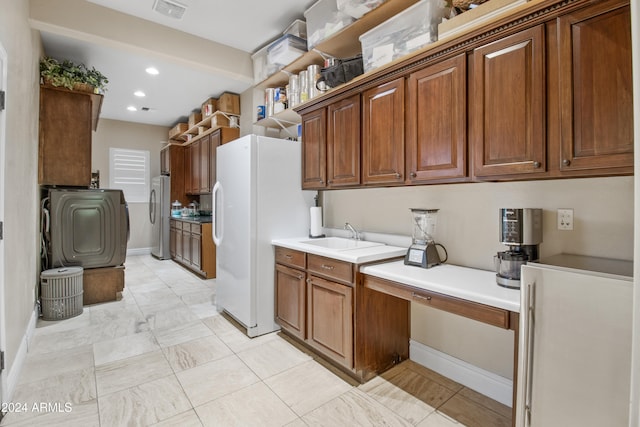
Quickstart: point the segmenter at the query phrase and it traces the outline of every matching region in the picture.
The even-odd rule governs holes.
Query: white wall
[[[0,272],[4,277],[4,317],[6,337],[6,359],[8,376],[9,390],[3,390],[3,401],[8,401],[27,347],[27,334],[30,323],[34,321],[34,290],[38,285],[39,263],[39,199],[37,179],[39,89],[39,76],[38,61],[42,49],[39,36],[29,28],[29,4],[27,0],[2,1],[0,16],[0,41],[7,53],[6,124],[5,180],[5,203],[4,231],[5,247],[5,271]]]
[[[561,252],[627,259],[633,259],[633,177],[612,177],[502,183],[473,183],[408,187],[325,191],[322,195],[325,227],[340,228],[348,221],[360,230],[373,232],[411,235],[410,207],[440,208],[435,238],[447,248],[450,263],[493,271],[493,254],[506,248],[498,242],[498,210],[502,207],[537,207],[543,209],[543,242],[540,247],[541,256],[549,256]],[[494,328],[417,304],[412,304],[411,328],[412,339],[506,378],[512,378],[513,358],[513,333]],[[556,208],[574,208],[574,231],[557,231],[556,226]]]
[[[165,145],[160,142],[167,140],[168,127],[147,125],[114,120],[99,119],[97,131],[93,133],[92,154],[92,171],[100,170],[100,188],[109,188],[109,147],[124,148],[150,151],[150,177],[160,175],[160,149]],[[148,203],[128,203],[129,207],[131,230],[130,240],[128,244],[128,249],[146,249],[151,247],[151,225],[148,215]],[[108,97],[108,92],[104,95]]]

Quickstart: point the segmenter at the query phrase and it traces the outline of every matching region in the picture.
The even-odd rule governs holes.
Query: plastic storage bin
[[[307,41],[291,34],[285,34],[268,46],[267,53],[267,60],[268,64],[274,64],[280,67],[284,67],[294,61],[301,56],[307,51]]]
[[[44,320],[60,320],[70,318],[82,314],[83,310],[83,267],[64,267],[42,271],[40,276],[41,284],[42,315]]]
[[[364,68],[366,72],[399,58],[437,40],[437,28],[439,24],[449,11],[445,0],[422,0],[360,36],[360,41],[362,45]]]
[[[361,18],[365,14],[381,5],[386,0],[337,0],[337,6],[338,10],[344,13],[357,19]]]
[[[319,0],[308,9],[304,13],[307,26],[307,39],[308,49],[310,50],[320,42],[353,22],[354,18],[338,10],[336,0]]]
[[[277,65],[268,63],[268,45],[262,48],[252,55],[254,76],[254,83],[257,84],[264,80],[276,72],[280,69]]]
[[[306,22],[297,18],[282,34],[289,34],[307,40],[307,31]]]

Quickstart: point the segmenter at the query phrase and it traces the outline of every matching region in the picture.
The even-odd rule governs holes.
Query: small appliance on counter
[[[498,252],[494,257],[497,284],[509,288],[520,289],[520,282],[521,266],[530,261],[536,261],[539,257],[539,245],[542,241],[542,209],[536,208],[522,208],[518,209],[500,208],[500,224],[499,237],[502,244],[509,246],[507,251]]]
[[[428,209],[410,208],[413,219],[412,243],[405,257],[404,264],[428,268],[444,263],[448,257],[446,250],[441,244],[435,243],[434,238],[438,209]],[[440,257],[437,247],[441,247],[445,254],[444,259]]]

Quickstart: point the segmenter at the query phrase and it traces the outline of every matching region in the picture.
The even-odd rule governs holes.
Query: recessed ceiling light
[[[153,75],[158,75],[159,73],[159,71],[154,67],[150,67],[145,70],[148,74]]]
[[[137,108],[134,106],[128,106],[127,109],[129,111],[137,111]]]
[[[146,95],[143,91],[137,90],[139,91],[134,92],[134,95],[137,97],[145,97]]]

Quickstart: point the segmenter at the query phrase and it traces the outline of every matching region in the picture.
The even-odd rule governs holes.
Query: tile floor
[[[410,361],[405,362],[361,386],[335,371],[276,332],[250,340],[214,309],[215,280],[202,280],[170,261],[158,261],[147,255],[127,258],[125,291],[122,300],[85,307],[81,316],[57,322],[39,321],[12,401],[14,412],[7,413],[1,426],[45,425],[50,426],[263,426],[417,426],[421,427],[510,426],[510,409]]]

